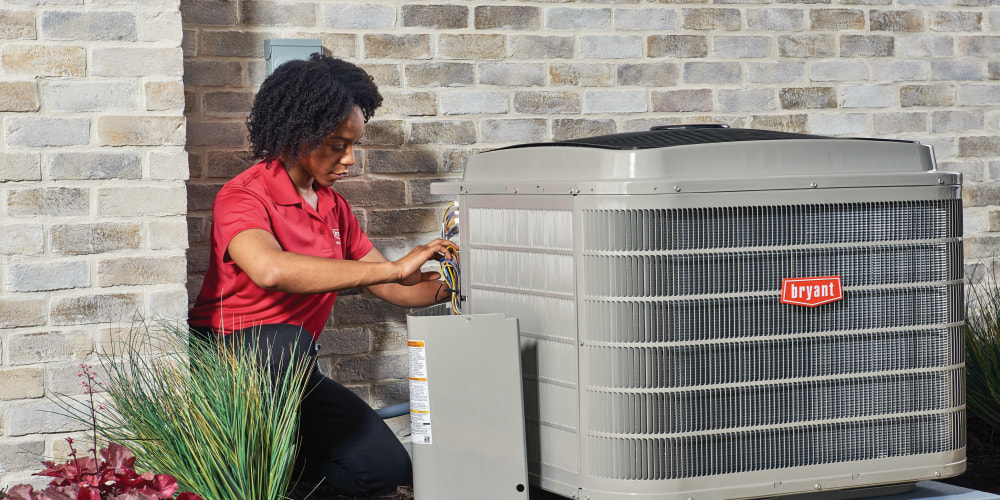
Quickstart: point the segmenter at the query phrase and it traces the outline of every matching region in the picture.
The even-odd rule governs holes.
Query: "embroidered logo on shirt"
[[[339,228],[332,228],[332,232],[335,239],[336,239],[336,243],[337,245],[341,245],[341,238]]]

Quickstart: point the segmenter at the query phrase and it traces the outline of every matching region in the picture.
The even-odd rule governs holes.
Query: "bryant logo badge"
[[[838,301],[843,299],[843,294],[840,276],[828,276],[824,277],[790,278],[783,279],[781,298],[782,303],[811,307]]]

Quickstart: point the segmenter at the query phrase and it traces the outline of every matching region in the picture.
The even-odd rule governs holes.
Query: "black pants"
[[[323,490],[331,489],[344,496],[369,496],[394,492],[398,486],[412,483],[412,469],[408,454],[395,435],[367,403],[345,387],[323,375],[314,367],[308,378],[306,393],[300,412],[300,446],[294,479],[307,484],[320,484]],[[267,362],[276,368],[285,363],[292,356],[315,356],[316,347],[310,334],[298,326],[285,324],[268,324],[245,329],[223,337],[214,332],[191,327],[196,334],[222,340],[228,344],[249,347],[257,346],[260,353],[267,356]]]

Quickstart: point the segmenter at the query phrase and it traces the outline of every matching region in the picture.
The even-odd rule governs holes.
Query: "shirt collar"
[[[280,160],[276,159],[265,164],[263,177],[268,190],[276,204],[287,206],[294,205],[302,205],[303,201],[301,196],[291,180],[283,164]],[[330,194],[329,189],[313,184],[318,196],[320,210],[329,203]]]

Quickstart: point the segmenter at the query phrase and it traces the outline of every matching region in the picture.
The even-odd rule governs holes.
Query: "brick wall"
[[[58,453],[59,433],[72,428],[63,420],[31,410],[44,406],[46,392],[71,390],[77,359],[93,359],[96,340],[108,334],[107,321],[137,308],[181,310],[199,288],[206,265],[211,202],[220,185],[247,166],[245,116],[264,74],[264,38],[320,38],[327,53],[359,63],[373,73],[387,100],[367,129],[361,162],[336,188],[351,200],[371,236],[390,258],[434,235],[446,199],[429,194],[430,182],[460,177],[466,158],[476,151],[515,143],[638,130],[661,124],[701,122],[819,134],[914,139],[934,145],[941,168],[965,173],[966,255],[970,270],[981,275],[1000,242],[1000,9],[1000,0],[693,0],[415,2],[296,0],[68,0],[10,0],[0,5],[0,110],[4,140],[0,154],[0,220],[8,237],[0,239],[0,402],[3,414],[0,444],[0,485],[33,469],[38,453]],[[322,368],[379,407],[405,400],[405,313],[358,292],[340,298],[323,339]],[[188,251],[184,252],[183,191],[186,165]],[[183,97],[178,83],[183,49]],[[187,297],[180,286],[186,263]]]
[[[186,177],[182,33],[179,0],[14,0],[0,3],[0,286],[0,487],[27,479],[43,456],[65,455],[64,433],[81,426],[49,412],[53,393],[79,395],[78,363],[98,364],[96,354],[109,336],[129,327],[135,313],[183,318],[186,313]]]

